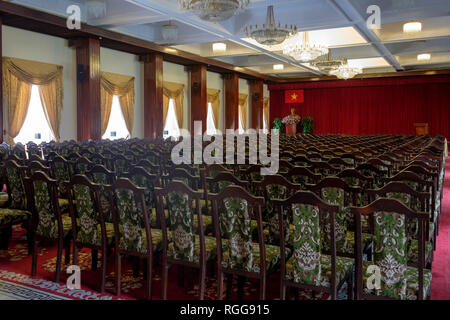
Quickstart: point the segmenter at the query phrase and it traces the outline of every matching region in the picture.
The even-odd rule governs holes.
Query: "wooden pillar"
[[[144,136],[150,138],[159,138],[163,136],[164,125],[163,112],[163,56],[159,53],[153,53],[141,57],[140,60],[144,62]]]
[[[99,141],[102,137],[101,132],[101,104],[100,83],[101,79],[100,66],[100,43],[99,39],[89,38],[82,38],[70,41],[68,45],[76,47],[77,75],[77,139],[80,141],[85,141],[90,139]]]
[[[190,126],[191,135],[198,134],[203,134],[206,130],[207,106],[207,69],[206,65],[195,65],[191,67],[190,76],[191,98],[191,128]],[[202,132],[195,132],[194,127],[194,121],[202,121]]]
[[[2,81],[4,76],[0,76],[0,126],[0,133],[1,131],[0,139],[0,143],[3,143],[4,132],[2,131],[4,130],[3,125],[3,85]],[[2,43],[2,29],[3,31],[2,24],[2,18],[0,15],[0,72],[3,72],[3,67],[2,60],[3,62],[2,56],[3,58]]]
[[[263,129],[263,86],[264,84],[262,80],[249,80],[250,102],[250,128],[255,129]]]
[[[235,130],[239,127],[238,123],[239,119],[239,77],[237,73],[233,73],[229,74],[224,74],[225,102],[224,104],[225,108],[225,129],[231,129]]]

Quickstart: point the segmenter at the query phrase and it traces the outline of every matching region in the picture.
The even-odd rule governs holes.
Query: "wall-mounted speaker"
[[[197,94],[199,88],[199,84],[198,82],[194,82],[193,85],[193,93],[196,94]]]
[[[84,81],[84,65],[80,64],[78,64],[77,67],[77,81],[82,82]]]
[[[253,98],[256,103],[257,100],[258,102],[259,96],[260,98],[259,93],[254,93]]]

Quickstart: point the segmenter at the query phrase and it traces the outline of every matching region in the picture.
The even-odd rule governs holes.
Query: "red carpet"
[[[450,242],[450,157],[447,157],[446,162],[446,172],[443,189],[443,198],[439,231],[439,235],[437,239],[437,243],[432,269],[433,278],[432,285],[432,300],[450,300],[450,252],[449,248]]]
[[[36,277],[30,276],[32,258],[28,253],[24,230],[17,226],[13,232],[13,238],[7,251],[0,250],[0,280],[4,280],[47,292],[66,298],[81,300],[146,299],[146,286],[141,273],[139,278],[133,278],[132,265],[123,258],[122,275],[122,295],[118,297],[114,295],[114,258],[112,254],[108,259],[106,291],[103,295],[97,292],[100,281],[100,252],[99,255],[99,267],[97,271],[91,271],[91,258],[90,249],[85,249],[80,252],[78,265],[81,269],[81,290],[68,290],[65,284],[68,276],[65,272],[68,265],[64,265],[61,274],[61,280],[59,284],[53,282],[56,262],[56,245],[41,248],[38,258],[38,268]],[[168,300],[198,300],[198,284],[195,272],[192,289],[188,289],[186,283],[184,287],[179,287],[177,283],[177,265],[169,269]],[[276,274],[270,277],[267,286],[267,299],[279,299],[279,276]],[[161,299],[161,284],[160,269],[157,265],[153,270],[152,299]],[[244,290],[244,299],[258,300],[259,292],[257,283],[254,281],[245,283]],[[216,290],[217,286],[216,275],[207,277],[207,281],[205,293],[205,299],[216,299]],[[310,295],[305,292],[300,292],[300,299],[310,299]],[[329,295],[317,293],[315,299],[326,299]],[[237,282],[233,287],[233,299],[237,299]],[[189,271],[185,271],[186,278]]]

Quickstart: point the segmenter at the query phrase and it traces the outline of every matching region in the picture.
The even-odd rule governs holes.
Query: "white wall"
[[[100,59],[101,71],[126,75],[135,77],[135,96],[134,117],[134,121],[132,137],[144,138],[144,128],[143,105],[144,98],[143,79],[143,64],[137,60],[137,56],[130,54],[105,48],[102,47],[100,51]]]
[[[59,65],[63,66],[63,82],[64,92],[63,107],[61,116],[60,135],[62,140],[76,139],[77,131],[76,90],[76,51],[68,46],[68,42],[64,39],[45,35],[6,26],[2,27],[2,44],[4,57],[12,57]],[[8,131],[8,117],[5,103],[3,112],[4,118],[4,129]]]
[[[220,90],[220,94],[219,96],[220,100],[219,115],[219,128],[217,128],[223,132],[225,131],[225,124],[224,91],[224,82],[221,74],[207,71],[207,88],[210,89],[216,89]]]
[[[183,114],[183,128],[190,130],[190,84],[189,73],[186,71],[184,66],[167,62],[163,62],[163,81],[173,82],[177,83],[184,84],[184,91]]]

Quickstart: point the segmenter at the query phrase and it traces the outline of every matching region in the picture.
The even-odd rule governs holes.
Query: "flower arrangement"
[[[299,124],[297,123],[301,122],[301,117],[297,115],[292,115],[292,114],[287,116],[282,119],[282,123],[286,125],[287,123],[288,125],[295,124]]]

